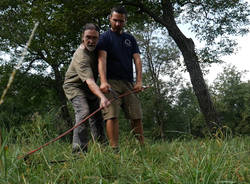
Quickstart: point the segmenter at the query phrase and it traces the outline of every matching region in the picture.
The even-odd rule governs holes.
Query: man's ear
[[[84,33],[82,33],[81,36],[81,41],[84,42]]]

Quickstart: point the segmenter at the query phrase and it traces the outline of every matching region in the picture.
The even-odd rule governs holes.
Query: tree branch
[[[157,14],[152,12],[152,11],[139,1],[131,2],[125,1],[124,0],[123,5],[127,5],[136,7],[138,8],[139,6],[140,10],[141,11],[147,14],[151,17],[157,22],[163,25],[165,25],[164,18],[163,20],[162,16],[156,16]]]
[[[26,74],[30,69],[32,65],[38,58],[33,58],[35,59],[32,59],[29,63],[28,67],[25,69],[24,74]]]

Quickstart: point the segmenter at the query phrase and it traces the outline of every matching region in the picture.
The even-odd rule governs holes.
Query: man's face
[[[110,17],[111,30],[118,33],[122,33],[121,32],[125,24],[126,18],[125,14],[120,14],[116,12],[113,12]]]
[[[83,43],[85,48],[87,48],[87,50],[91,51],[95,51],[94,50],[97,44],[99,37],[99,32],[98,32],[95,30],[85,30],[83,37]]]

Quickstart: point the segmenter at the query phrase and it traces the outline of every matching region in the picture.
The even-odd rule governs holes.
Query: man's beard
[[[87,50],[91,52],[95,50],[96,46],[86,46]]]
[[[122,27],[117,27],[113,26],[115,27],[111,27],[113,31],[117,33],[121,33],[122,29]]]

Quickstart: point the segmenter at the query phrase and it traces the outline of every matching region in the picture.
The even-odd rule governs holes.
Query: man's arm
[[[84,57],[84,55],[79,55],[81,56],[75,57],[74,67],[75,68],[78,75],[84,84],[85,81],[89,88],[92,92],[94,94],[98,97],[100,98],[100,107],[107,107],[110,103],[101,91],[100,89],[95,82],[92,70],[90,64],[89,60],[88,62],[88,57]]]
[[[106,76],[106,66],[107,60],[106,62],[107,56],[107,52],[102,50],[101,49],[98,53],[98,68],[100,79],[101,84],[100,87],[101,91],[105,93],[108,93],[110,88],[112,87],[108,84]]]
[[[101,91],[100,89],[95,82],[93,78],[90,78],[86,80],[86,82],[89,88],[94,94],[100,98],[100,107],[102,108],[106,108],[109,104],[110,106],[110,102],[109,101],[104,95]]]
[[[134,87],[135,90],[141,90],[142,88],[142,63],[140,57],[141,56],[137,53],[136,53],[134,54],[133,55],[134,60],[136,71],[136,83]]]

